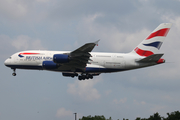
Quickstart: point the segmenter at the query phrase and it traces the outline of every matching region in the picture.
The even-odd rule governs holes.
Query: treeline
[[[80,119],[78,120],[112,120],[111,117],[108,119],[106,119],[103,115],[101,116],[94,116],[94,117],[90,115],[86,117],[84,116]]]
[[[142,118],[138,117],[134,120],[180,120],[180,112],[178,111],[174,111],[176,112],[167,113],[167,117],[166,118],[162,116],[160,116],[158,112],[156,114],[155,112],[153,116],[152,114],[149,118]],[[94,117],[90,115],[88,116],[84,117],[86,116],[84,116],[78,120],[113,120],[110,116],[109,119],[106,119],[103,115],[101,116],[94,116]],[[124,119],[122,120],[130,120],[128,119],[122,118]],[[118,120],[120,120],[119,118]]]

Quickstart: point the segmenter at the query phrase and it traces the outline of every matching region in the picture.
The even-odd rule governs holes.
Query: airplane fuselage
[[[14,54],[5,61],[5,65],[13,69],[26,69],[45,70],[55,71],[64,72],[69,72],[88,73],[99,73],[114,72],[123,71],[127,70],[134,69],[146,66],[151,66],[157,64],[156,62],[148,63],[141,63],[135,62],[138,60],[144,58],[144,57],[136,55],[133,55],[129,53],[128,54],[116,53],[107,53],[95,52],[91,52],[91,56],[85,69],[85,71],[79,70],[78,69],[74,70],[69,69],[68,66],[62,66],[62,68],[60,63],[56,69],[56,66],[54,62],[53,61],[53,57],[55,54],[59,54],[70,53],[70,51],[36,51],[32,50],[34,51],[22,51]],[[55,66],[45,66],[44,67],[43,62],[49,62],[49,64],[54,63]],[[26,53],[23,55],[21,55],[21,53]]]

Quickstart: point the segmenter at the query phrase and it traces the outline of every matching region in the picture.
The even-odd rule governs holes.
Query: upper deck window
[[[110,57],[112,56],[104,55],[98,55],[95,57]]]
[[[123,56],[117,56],[117,58],[123,58]]]

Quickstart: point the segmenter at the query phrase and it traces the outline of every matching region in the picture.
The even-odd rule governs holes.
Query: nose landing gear
[[[13,71],[12,75],[15,76],[16,76],[16,69],[13,69]]]

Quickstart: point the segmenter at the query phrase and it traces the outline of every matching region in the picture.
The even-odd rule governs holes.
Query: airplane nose
[[[10,60],[8,59],[6,59],[4,63],[6,67],[7,66],[10,64]]]

